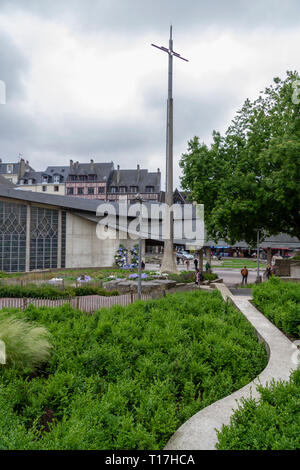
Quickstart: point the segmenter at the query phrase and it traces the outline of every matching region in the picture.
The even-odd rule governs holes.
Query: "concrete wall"
[[[96,230],[97,226],[95,222],[89,221],[68,212],[67,211],[66,222],[66,268],[100,267],[111,267],[114,263],[114,257],[120,244],[122,244],[128,249],[137,244],[136,240],[126,239],[128,240],[110,239],[102,240],[98,238]],[[113,233],[111,230],[109,233]]]
[[[287,277],[291,276],[291,267],[295,265],[299,265],[299,261],[291,259],[283,259],[281,260],[276,260],[275,265],[277,269],[277,274],[280,276]]]

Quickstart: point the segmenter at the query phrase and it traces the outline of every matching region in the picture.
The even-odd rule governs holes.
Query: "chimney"
[[[73,162],[74,164],[73,160],[70,160],[70,170],[73,170]]]
[[[159,190],[160,192],[161,184],[161,173],[159,168],[158,167],[157,174],[157,185],[159,186]]]
[[[76,169],[80,168],[79,167],[79,162],[77,160],[76,165]]]
[[[137,184],[139,182],[140,178],[140,165],[137,165]]]
[[[19,164],[19,168],[18,177],[21,179],[25,172],[25,161],[22,157]]]
[[[90,161],[90,168],[93,172],[94,170],[94,161],[92,158]]]
[[[121,183],[120,182],[120,165],[118,165],[117,168],[117,184]]]

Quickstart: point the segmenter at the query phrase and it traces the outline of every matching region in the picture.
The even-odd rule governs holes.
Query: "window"
[[[146,186],[146,192],[149,193],[153,193],[154,191],[154,187],[152,186]]]
[[[77,192],[78,195],[83,195],[84,193],[84,188],[82,187],[78,187]]]
[[[95,188],[93,187],[88,187],[88,195],[94,195],[95,192]]]
[[[8,164],[7,167],[7,173],[13,173],[13,164]]]
[[[79,175],[79,181],[83,182],[86,181],[87,177],[84,175]]]
[[[22,185],[24,185],[24,181],[25,180],[21,179],[19,184]],[[8,180],[12,180],[10,179],[12,178],[8,179]]]
[[[73,195],[74,193],[74,188],[70,187],[68,188],[67,189],[67,195]]]
[[[122,185],[119,189],[119,192],[122,193],[126,193],[127,191],[127,187],[123,186]]]
[[[138,191],[138,187],[136,186],[130,186],[130,192],[133,193],[137,193]]]
[[[60,176],[58,175],[54,175],[53,179],[54,183],[60,183]]]
[[[73,182],[76,181],[77,181],[77,176],[75,175],[70,175],[69,178],[69,180]]]
[[[48,183],[48,176],[43,176],[42,179],[43,184],[44,183]]]
[[[102,185],[101,187],[98,187],[98,194],[104,194],[105,193],[105,189]]]
[[[28,182],[29,185],[32,185],[33,184],[33,180],[31,179],[29,179]]]
[[[54,186],[54,190],[55,192],[59,192],[59,186]]]
[[[92,174],[91,174],[89,175],[88,176],[88,180],[91,181],[96,181],[96,175]]]
[[[115,186],[111,187],[111,193],[116,193],[117,191],[117,187],[113,187]]]
[[[44,186],[44,184],[42,188],[43,192],[47,192],[47,186]]]

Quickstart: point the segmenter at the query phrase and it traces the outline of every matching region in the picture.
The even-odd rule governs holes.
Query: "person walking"
[[[187,259],[186,261],[187,271],[189,271],[190,263],[191,262]]]
[[[266,279],[269,280],[272,274],[272,270],[270,265],[268,264],[266,268],[265,275]]]
[[[196,257],[194,260],[195,271],[196,269],[197,271],[198,265],[198,261]]]
[[[244,267],[241,271],[242,279],[242,285],[247,285],[248,271],[248,270],[245,265]]]

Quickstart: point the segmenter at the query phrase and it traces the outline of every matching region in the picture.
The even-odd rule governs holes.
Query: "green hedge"
[[[168,279],[173,280],[179,283],[190,283],[195,282],[195,272],[193,271],[183,271],[178,274],[169,274]],[[205,280],[213,281],[217,279],[218,277],[216,274],[212,273],[207,273],[203,272],[204,281]]]
[[[219,441],[216,447],[220,450],[300,450],[300,370],[293,373],[289,382],[272,383],[269,387],[257,387],[261,394],[261,398],[258,403],[253,399],[244,400],[243,403],[233,415],[229,426],[223,426],[222,431],[218,433],[218,437]]]
[[[37,376],[23,376],[13,370],[4,368],[0,375],[0,449],[42,449],[71,450],[80,449],[107,450],[163,449],[169,439],[179,426],[198,411],[247,384],[263,370],[267,362],[264,346],[258,342],[252,327],[234,307],[223,302],[219,292],[208,293],[196,290],[190,293],[177,293],[158,300],[140,301],[126,307],[116,306],[110,309],[102,309],[90,317],[66,305],[60,308],[37,308],[30,306],[24,312],[13,310],[14,315],[46,327],[51,334],[53,349],[50,361]],[[5,317],[13,313],[0,313]]]
[[[21,286],[17,285],[0,285],[0,298],[32,298],[55,299],[62,299],[72,297],[80,296],[93,295],[110,296],[119,295],[118,291],[112,291],[110,292],[102,288],[98,287],[87,286],[72,288],[68,288],[63,290],[56,287],[45,284],[40,286],[34,285]]]
[[[288,334],[300,339],[300,283],[284,282],[277,278],[272,277],[268,282],[253,286],[253,302],[264,314],[269,319],[279,328],[287,334]]]

